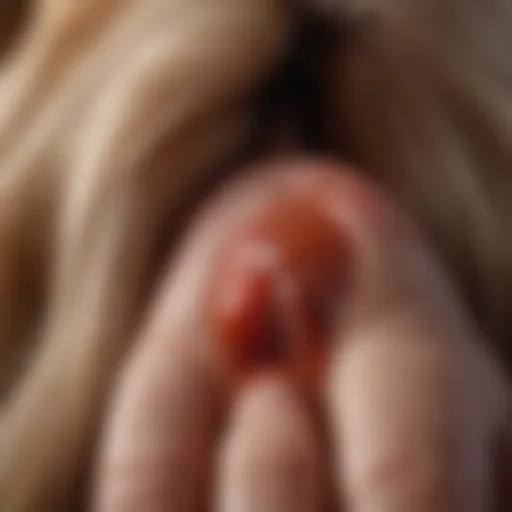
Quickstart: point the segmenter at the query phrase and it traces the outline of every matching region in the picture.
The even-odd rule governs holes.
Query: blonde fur
[[[255,125],[254,95],[279,61],[287,45],[289,17],[273,0],[219,0],[214,2],[170,0],[83,0],[76,2],[42,0],[34,4],[29,21],[16,46],[6,55],[0,78],[0,318],[4,407],[1,420],[0,508],[4,511],[69,510],[78,494],[79,479],[84,468],[108,382],[134,328],[151,260],[160,234],[190,189],[247,143]],[[26,328],[38,306],[46,305],[30,364],[10,395],[5,395],[20,374],[24,348],[34,337]]]

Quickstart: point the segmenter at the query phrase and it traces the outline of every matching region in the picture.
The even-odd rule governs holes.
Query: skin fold
[[[345,502],[350,510],[489,510],[499,492],[493,476],[495,446],[509,465],[509,389],[502,369],[489,352],[491,346],[511,361],[508,345],[512,286],[509,195],[512,126],[510,85],[512,9],[506,1],[307,2],[308,16],[329,14],[337,29],[327,34],[328,51],[318,53],[309,70],[327,108],[321,123],[328,151],[357,163],[357,174],[372,174],[374,181],[360,182],[342,165],[278,159],[216,193],[171,248],[166,239],[183,227],[181,212],[194,213],[190,197],[213,176],[226,176],[237,156],[246,155],[260,129],[260,94],[282,64],[293,43],[296,3],[267,0],[170,1],[36,0],[25,3],[5,2],[0,9],[2,31],[0,79],[0,435],[0,509],[8,512],[77,510],[197,510],[211,501],[221,510],[317,510],[333,501]],[[228,340],[211,316],[212,285],[223,273],[220,259],[263,218],[278,219],[274,204],[300,183],[320,187],[314,208],[328,209],[350,256],[349,284],[334,301],[335,321],[323,325],[321,349],[300,358],[299,367],[254,375],[244,370],[244,385],[233,379],[221,347]],[[271,241],[276,247],[287,248],[287,220]],[[292,279],[304,285],[304,267],[299,266]],[[158,265],[163,246],[169,249],[163,272]],[[424,242],[407,217],[413,217],[429,242]],[[257,326],[262,309],[248,310]],[[304,389],[310,373],[323,377]],[[291,484],[290,471],[302,485]]]
[[[216,502],[217,510],[321,510],[330,499],[327,454],[331,455],[336,489],[335,499],[346,502],[349,510],[421,511],[492,510],[495,459],[490,446],[507,446],[510,397],[503,371],[483,346],[483,340],[467,315],[454,286],[418,232],[375,186],[331,164],[293,159],[271,162],[229,187],[209,203],[193,223],[189,235],[164,276],[156,301],[115,388],[98,461],[95,510],[198,510],[205,495]],[[254,219],[301,192],[316,188],[330,191],[316,197],[336,222],[337,235],[345,240],[353,256],[352,285],[335,299],[343,312],[343,322],[328,329],[326,377],[313,392],[301,386],[301,373],[265,369],[242,385],[234,384],[221,349],[213,342],[217,331],[208,320],[209,293],[218,263],[231,251],[230,237],[240,229],[251,228]],[[313,411],[322,409],[330,433],[326,439]]]

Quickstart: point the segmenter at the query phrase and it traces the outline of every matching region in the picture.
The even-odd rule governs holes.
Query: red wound
[[[246,374],[270,367],[310,373],[317,370],[332,318],[334,308],[338,302],[346,255],[346,251],[339,230],[318,205],[318,200],[302,195],[287,198],[266,208],[235,235],[222,254],[214,283],[212,308],[214,327],[223,350],[238,373]]]

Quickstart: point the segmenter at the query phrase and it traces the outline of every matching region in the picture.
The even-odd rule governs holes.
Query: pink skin
[[[400,512],[489,511],[494,498],[493,450],[508,439],[509,389],[496,362],[482,348],[481,339],[458,298],[458,294],[416,229],[375,185],[346,169],[330,163],[290,157],[263,164],[216,195],[193,222],[176,259],[171,263],[155,303],[117,385],[100,450],[94,492],[94,511],[197,511],[209,500],[219,511],[320,511],[330,497],[324,450],[326,442],[311,411],[302,405],[302,387],[294,385],[308,379],[311,351],[299,351],[296,358],[280,358],[272,365],[278,372],[248,372],[237,363],[238,346],[262,342],[262,316],[271,312],[277,317],[277,340],[282,342],[282,326],[291,324],[282,304],[276,309],[267,291],[287,273],[304,296],[317,285],[325,291],[326,276],[342,276],[341,285],[326,293],[334,321],[314,327],[306,347],[316,347],[318,331],[328,343],[320,345],[326,365],[320,365],[322,380],[315,379],[317,399],[329,426],[328,450],[334,455],[333,477],[337,500],[343,500],[349,512],[372,510]],[[261,295],[251,296],[256,273],[249,259],[236,260],[236,249],[264,239],[282,258],[274,277],[264,276]],[[319,213],[316,235],[292,231],[291,219],[313,208]],[[226,313],[221,300],[226,290],[238,293],[239,305]],[[307,269],[324,261],[327,273],[308,281]],[[232,379],[234,367],[246,377],[244,387]],[[230,280],[242,274],[248,284],[237,289]],[[309,250],[314,239],[325,251]],[[301,241],[305,244],[298,253],[291,248]],[[229,412],[227,425],[218,423]]]

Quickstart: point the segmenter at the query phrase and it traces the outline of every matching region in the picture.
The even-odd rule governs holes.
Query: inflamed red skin
[[[339,228],[328,213],[317,188],[317,191],[297,191],[268,205],[253,219],[234,234],[222,254],[213,287],[211,308],[214,326],[221,348],[237,378],[243,379],[273,370],[283,371],[304,384],[315,384],[321,378],[326,345],[345,281],[347,266],[347,246]]]

